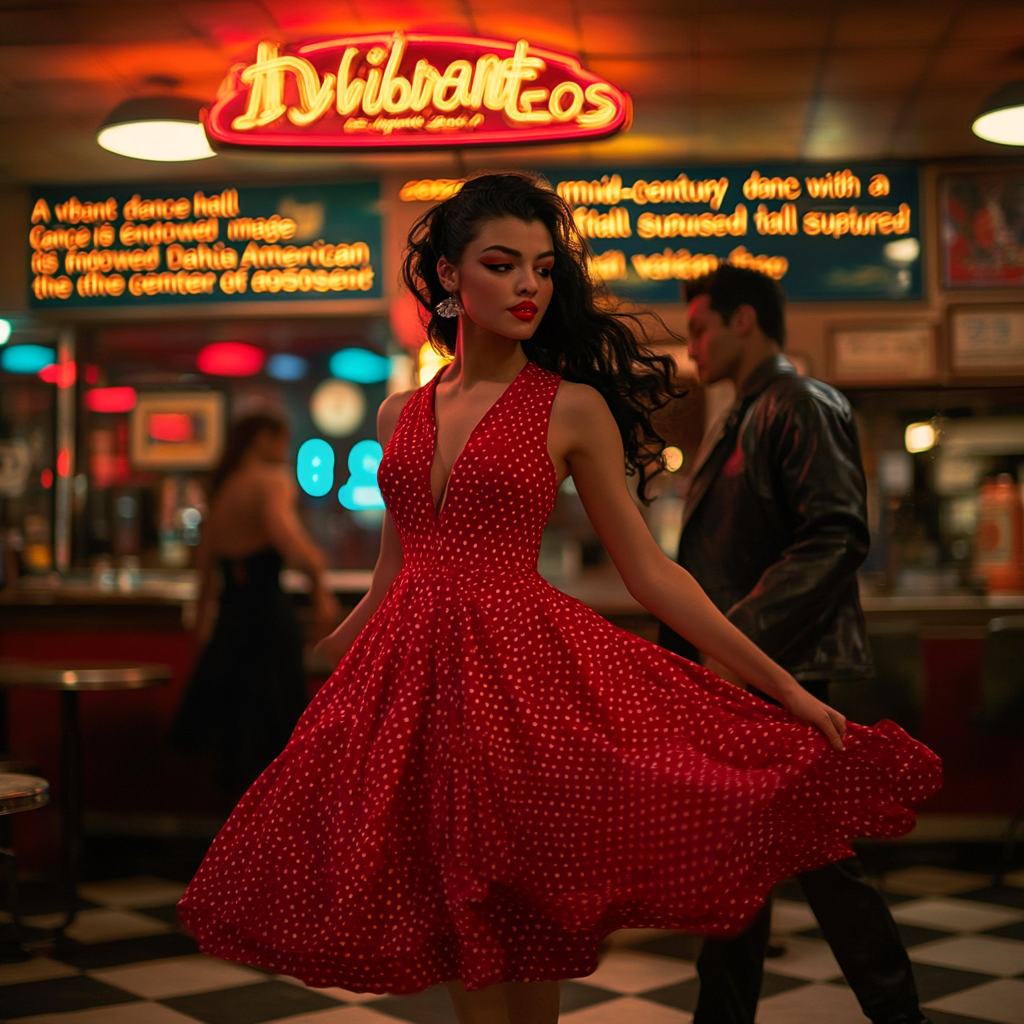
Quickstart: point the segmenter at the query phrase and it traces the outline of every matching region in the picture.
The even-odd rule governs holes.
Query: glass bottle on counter
[[[989,593],[1024,592],[1024,511],[1020,490],[1010,474],[1004,473],[984,481],[979,494],[977,530],[975,540],[975,565],[977,573],[985,578]]]

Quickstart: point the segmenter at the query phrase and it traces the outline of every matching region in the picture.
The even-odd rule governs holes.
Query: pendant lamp
[[[972,124],[972,129],[975,134],[986,141],[1007,145],[1024,146],[1024,80],[1018,80],[1005,85],[990,96],[985,102],[981,113]]]
[[[125,100],[110,112],[98,130],[97,141],[101,147],[120,155],[136,159],[165,162],[179,162],[206,159],[217,155],[210,147],[198,113],[203,104],[198,100],[183,97],[158,95]]]

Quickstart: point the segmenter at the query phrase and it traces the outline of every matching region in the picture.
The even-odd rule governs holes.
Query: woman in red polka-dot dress
[[[480,175],[427,214],[413,230],[404,276],[432,317],[430,334],[455,360],[423,388],[390,397],[379,410],[380,486],[388,507],[371,591],[323,646],[340,664],[299,721],[287,747],[248,791],[215,841],[179,907],[205,952],[299,978],[311,985],[407,994],[446,981],[461,1021],[542,1024],[557,1020],[558,981],[592,973],[603,936],[621,927],[674,928],[723,937],[744,930],[777,880],[850,856],[852,837],[902,835],[913,826],[909,806],[939,786],[938,758],[891,723],[857,726],[811,696],[720,614],[686,571],[663,556],[626,488],[624,465],[638,475],[641,496],[658,459],[649,411],[673,395],[669,362],[640,346],[634,321],[597,303],[583,244],[566,204],[527,175]],[[546,583],[536,572],[540,539],[560,482],[569,475],[631,594],[673,629],[784,706],[775,708],[697,665],[626,633]]]

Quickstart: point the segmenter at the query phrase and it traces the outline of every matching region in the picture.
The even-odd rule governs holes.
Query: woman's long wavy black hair
[[[648,482],[664,468],[661,452],[665,442],[652,424],[652,413],[686,392],[673,383],[674,360],[649,350],[642,317],[615,309],[607,291],[590,273],[590,249],[578,230],[569,207],[539,175],[520,172],[484,173],[468,178],[461,190],[424,214],[411,229],[402,274],[404,282],[430,316],[427,334],[434,348],[450,355],[455,351],[459,320],[437,316],[435,306],[449,295],[439,281],[437,266],[440,256],[456,265],[485,221],[505,217],[545,224],[551,235],[555,251],[552,300],[536,332],[521,344],[528,359],[568,380],[592,385],[604,397],[617,423],[625,450],[627,473],[638,476],[637,496],[646,503]]]

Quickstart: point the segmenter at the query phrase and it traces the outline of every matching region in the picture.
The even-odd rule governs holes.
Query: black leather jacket
[[[839,392],[820,381],[800,376],[784,356],[775,356],[757,367],[746,383],[718,443],[697,466],[688,492],[678,558],[728,619],[801,682],[835,681],[868,677],[873,671],[855,573],[868,553],[864,479],[854,419],[849,404]],[[662,645],[696,661],[696,649],[663,625],[660,638]]]

